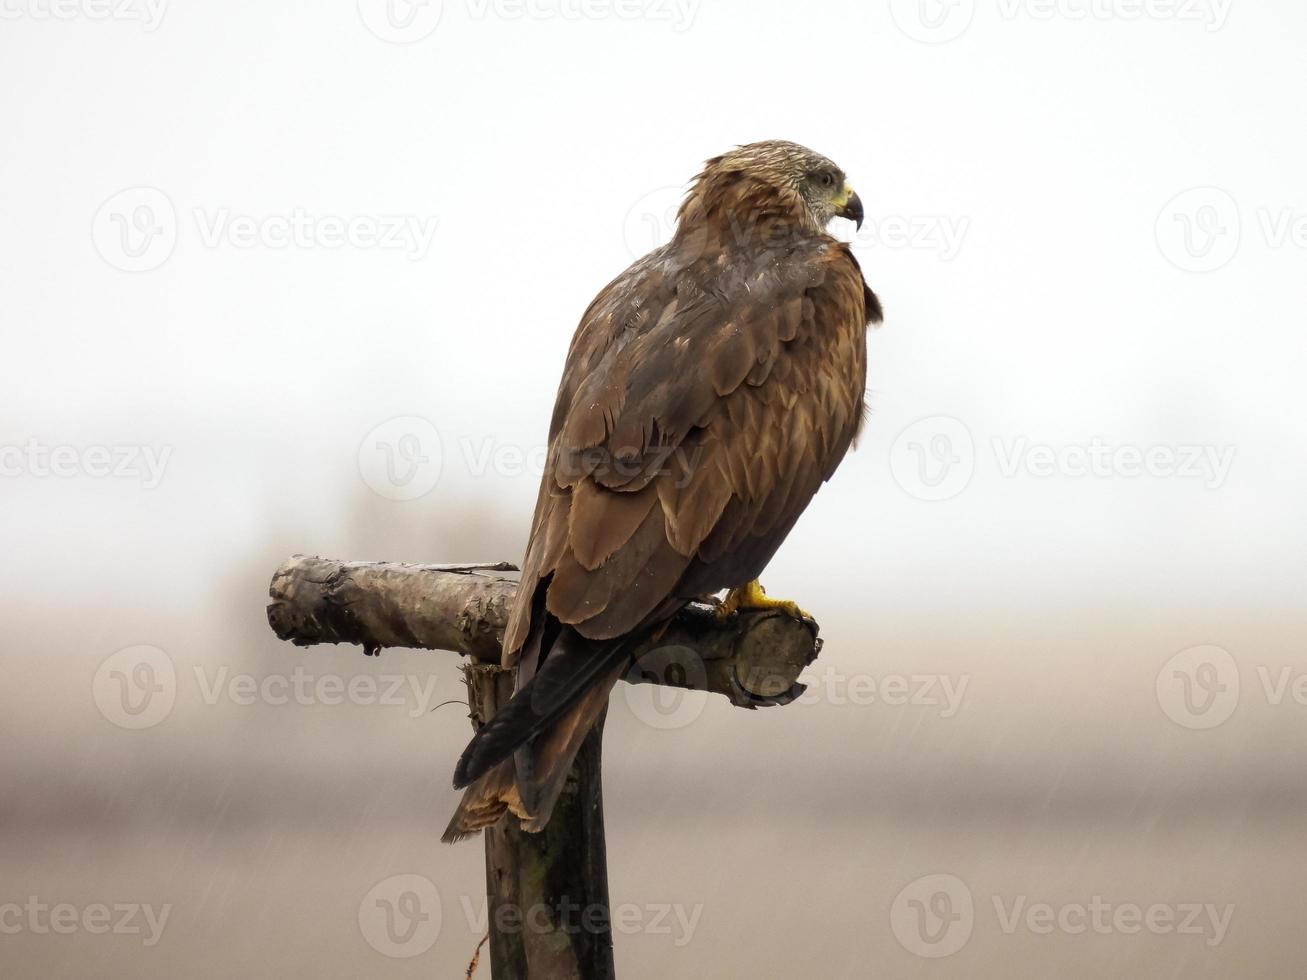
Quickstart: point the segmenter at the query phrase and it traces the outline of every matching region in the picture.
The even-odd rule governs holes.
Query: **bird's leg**
[[[811,615],[792,601],[769,598],[759,580],[754,580],[741,587],[731,590],[714,612],[718,619],[726,619],[738,611],[745,610],[780,610],[795,618],[812,619]]]

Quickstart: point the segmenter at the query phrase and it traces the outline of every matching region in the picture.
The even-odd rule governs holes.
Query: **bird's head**
[[[682,218],[700,208],[705,212],[722,211],[732,212],[721,216],[735,222],[752,222],[758,216],[749,214],[751,210],[785,210],[807,230],[816,233],[824,232],[833,218],[842,217],[854,221],[860,230],[865,215],[861,200],[849,185],[844,172],[829,159],[801,145],[785,141],[773,140],[744,145],[708,161],[682,211]]]

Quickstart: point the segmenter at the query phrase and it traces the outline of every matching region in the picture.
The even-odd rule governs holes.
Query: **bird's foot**
[[[759,581],[755,580],[739,588],[730,590],[725,598],[714,611],[716,617],[720,620],[725,620],[739,611],[748,610],[779,610],[795,618],[804,619],[813,619],[811,615],[792,601],[769,598]]]

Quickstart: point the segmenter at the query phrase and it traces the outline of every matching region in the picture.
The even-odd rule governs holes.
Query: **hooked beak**
[[[857,229],[861,229],[865,217],[865,213],[862,201],[856,193],[846,185],[845,190],[848,195],[838,216],[854,221]]]

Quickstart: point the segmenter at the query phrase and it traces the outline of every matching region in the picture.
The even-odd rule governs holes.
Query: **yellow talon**
[[[792,601],[769,598],[759,581],[754,580],[739,588],[730,590],[725,598],[716,610],[717,619],[725,619],[742,610],[780,610],[795,618],[812,619],[811,615]]]

